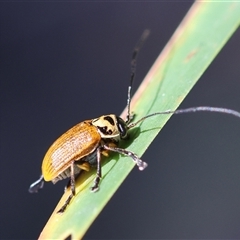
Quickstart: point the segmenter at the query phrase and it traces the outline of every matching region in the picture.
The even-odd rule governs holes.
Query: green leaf
[[[208,2],[195,2],[185,18],[180,25],[161,54],[156,61],[132,100],[132,109],[136,115],[136,120],[150,113],[168,110],[175,110],[183,100],[199,78],[213,60],[223,46],[240,24],[240,2]],[[103,175],[100,185],[100,190],[95,193],[91,193],[89,189],[93,182],[95,175],[95,170],[82,174],[77,181],[76,197],[74,197],[64,213],[60,215],[55,213],[63,204],[70,193],[70,190],[66,191],[42,232],[39,238],[48,239],[64,239],[70,235],[75,239],[81,239],[91,224],[135,165],[130,158],[111,153],[109,157],[103,161],[102,175]],[[148,119],[130,132],[130,140],[120,146],[132,151],[141,156],[170,117],[170,115],[159,115]],[[125,116],[125,111],[122,116]]]

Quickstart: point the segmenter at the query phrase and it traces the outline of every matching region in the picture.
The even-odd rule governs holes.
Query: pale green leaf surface
[[[132,103],[132,109],[136,114],[136,120],[150,113],[167,110],[175,110],[183,100],[199,78],[209,65],[223,46],[239,26],[240,22],[240,2],[196,2],[192,7],[155,63],[137,92],[134,97]],[[115,154],[111,154],[109,158],[104,160],[102,171],[103,178],[100,184],[100,190],[95,193],[91,193],[89,189],[93,181],[95,174],[95,170],[84,173],[77,181],[77,194],[73,199],[63,215],[56,214],[56,210],[60,208],[69,194],[69,189],[64,195],[52,215],[40,236],[43,239],[63,239],[70,235],[75,239],[81,239],[94,220],[135,165],[130,158],[125,157]],[[170,117],[170,115],[160,115],[148,119],[130,132],[131,140],[120,146],[130,150],[141,156]]]

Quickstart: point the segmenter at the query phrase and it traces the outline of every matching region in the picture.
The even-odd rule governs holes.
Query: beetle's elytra
[[[135,48],[132,55],[131,68],[132,69],[128,91],[127,105],[128,113],[125,120],[113,114],[105,115],[95,119],[83,121],[74,126],[58,138],[50,147],[45,155],[42,164],[42,174],[37,181],[30,185],[29,192],[36,192],[43,187],[44,180],[47,181],[52,181],[53,183],[66,178],[70,178],[71,193],[65,203],[59,211],[60,213],[64,212],[67,206],[75,194],[75,177],[83,170],[88,171],[92,166],[97,166],[97,173],[91,190],[96,191],[98,190],[101,177],[101,155],[108,156],[108,151],[116,152],[130,157],[136,163],[140,170],[144,170],[147,166],[136,154],[125,149],[118,148],[119,141],[126,139],[129,130],[141,122],[150,117],[161,114],[168,114],[172,113],[177,114],[201,111],[217,112],[231,114],[237,117],[240,117],[240,113],[234,110],[221,108],[204,106],[178,110],[153,113],[142,118],[135,123],[131,123],[132,118],[130,114],[131,92],[133,80],[135,75],[136,61],[137,54],[142,44],[149,35],[149,31],[145,30]]]

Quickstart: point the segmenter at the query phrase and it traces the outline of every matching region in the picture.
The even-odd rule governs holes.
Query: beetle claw
[[[65,211],[66,207],[63,208],[63,206],[61,209],[57,211],[57,214],[61,214]]]
[[[100,179],[101,178],[97,177],[94,182],[94,185],[90,188],[92,192],[97,192],[99,189],[99,185]]]
[[[144,163],[141,159],[141,163],[139,160],[137,163],[138,166],[140,171],[144,170],[148,165],[145,161]]]
[[[38,191],[39,190],[43,188],[44,184],[44,180],[42,174],[39,179],[30,185],[29,190],[27,190],[31,193],[37,193]]]
[[[99,188],[98,186],[95,186],[91,187],[91,189],[92,192],[96,192],[100,189]]]

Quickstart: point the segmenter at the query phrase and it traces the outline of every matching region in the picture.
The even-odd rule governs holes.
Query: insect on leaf
[[[142,84],[132,99],[132,109],[137,115],[136,120],[150,113],[167,110],[175,110],[183,100],[200,77],[218,53],[240,24],[240,3],[231,1],[221,2],[201,2],[197,1],[193,5],[156,61],[153,65]],[[95,170],[85,173],[76,181],[76,196],[72,199],[71,203],[63,214],[55,214],[64,203],[69,194],[70,190],[66,191],[42,232],[39,238],[46,239],[64,239],[69,236],[75,239],[81,239],[84,235],[91,224],[107,203],[135,165],[131,160],[117,154],[111,154],[109,160],[103,162],[102,177],[100,189],[97,193],[91,193],[89,189],[95,176]],[[170,117],[170,115],[160,115],[149,119],[139,125],[140,129],[140,133],[133,141],[129,141],[127,149],[134,152],[139,156],[141,156]],[[126,110],[121,116],[126,116]]]

